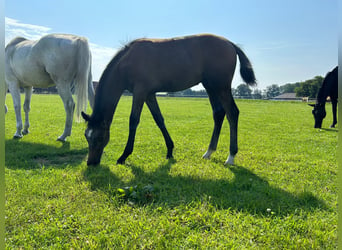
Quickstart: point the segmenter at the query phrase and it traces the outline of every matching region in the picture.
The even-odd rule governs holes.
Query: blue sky
[[[5,3],[6,24],[5,29],[5,39],[6,43],[15,36],[19,35],[34,39],[48,33],[70,33],[88,37],[93,55],[93,70],[94,80],[98,80],[105,66],[122,45],[133,39],[143,37],[165,38],[200,33],[211,33],[223,36],[241,46],[252,62],[258,82],[258,88],[263,89],[272,84],[281,85],[306,80],[318,75],[323,76],[337,65],[338,41],[338,0],[257,0],[189,0],[185,1],[153,0],[140,1],[136,0],[124,1],[95,1],[61,0],[57,1],[37,0],[26,1],[18,0],[10,0]],[[236,71],[233,83],[234,87],[241,84],[242,80]]]

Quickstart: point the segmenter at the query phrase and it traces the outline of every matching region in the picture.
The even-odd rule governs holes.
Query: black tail
[[[257,85],[256,80],[252,66],[249,60],[242,50],[236,45],[232,43],[238,55],[240,63],[240,73],[242,78],[247,84],[248,85],[253,86]]]

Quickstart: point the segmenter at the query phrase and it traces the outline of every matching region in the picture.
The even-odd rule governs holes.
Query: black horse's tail
[[[256,80],[252,66],[249,60],[243,51],[236,45],[232,43],[232,44],[234,47],[239,58],[240,64],[240,73],[242,78],[247,84],[248,85],[253,86],[257,85]]]

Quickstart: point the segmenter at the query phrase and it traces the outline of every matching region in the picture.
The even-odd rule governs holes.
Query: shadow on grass
[[[338,129],[334,128],[321,128],[321,130],[323,130],[327,132],[338,132]]]
[[[48,145],[37,143],[25,142],[17,139],[5,140],[5,151],[6,157],[5,162],[5,166],[10,169],[32,169],[44,167],[48,167],[63,168],[69,165],[77,165],[81,163],[85,158],[87,154],[87,149],[75,150],[70,150],[70,142],[60,142],[60,147]]]
[[[330,209],[322,200],[316,198],[311,192],[303,192],[294,194],[270,185],[267,181],[246,168],[241,166],[231,166],[227,168],[235,175],[232,181],[195,178],[184,176],[172,176],[168,174],[175,160],[169,160],[166,164],[159,167],[155,172],[149,173],[144,172],[140,167],[132,165],[126,165],[131,168],[135,177],[130,183],[123,182],[120,178],[113,174],[107,166],[88,167],[84,173],[85,181],[89,181],[93,190],[99,190],[105,193],[111,198],[115,198],[117,188],[121,188],[125,186],[133,186],[138,185],[142,186],[151,185],[154,187],[154,197],[152,206],[166,206],[171,207],[190,204],[195,201],[200,201],[204,199],[219,209],[232,209],[238,211],[242,211],[262,216],[267,215],[284,216],[299,209],[310,211],[317,209]],[[135,205],[147,205],[139,203]]]

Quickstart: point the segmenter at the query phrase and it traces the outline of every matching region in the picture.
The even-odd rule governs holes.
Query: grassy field
[[[85,124],[74,122],[72,135],[65,144],[55,140],[63,132],[65,115],[61,98],[53,95],[36,95],[32,96],[30,134],[19,140],[12,140],[15,129],[15,117],[11,98],[8,94],[6,102],[9,108],[6,118],[6,245],[8,249],[217,249],[333,249],[337,247],[337,170],[336,153],[338,128],[317,130],[313,128],[314,123],[310,107],[300,102],[284,102],[237,100],[240,111],[239,128],[239,152],[235,160],[236,166],[227,166],[223,164],[229,153],[229,136],[228,121],[224,123],[217,151],[210,160],[201,159],[209,143],[213,127],[212,113],[208,99],[159,98],[160,106],[175,147],[173,160],[165,160],[166,148],[161,134],[145,106],[137,132],[134,151],[124,165],[115,165],[116,161],[123,151],[128,135],[128,124],[131,102],[131,97],[123,97],[120,101],[111,129],[111,139],[105,150],[101,164],[96,167],[86,167],[87,143],[84,137]],[[331,109],[329,104],[323,126],[327,129],[332,120]]]

